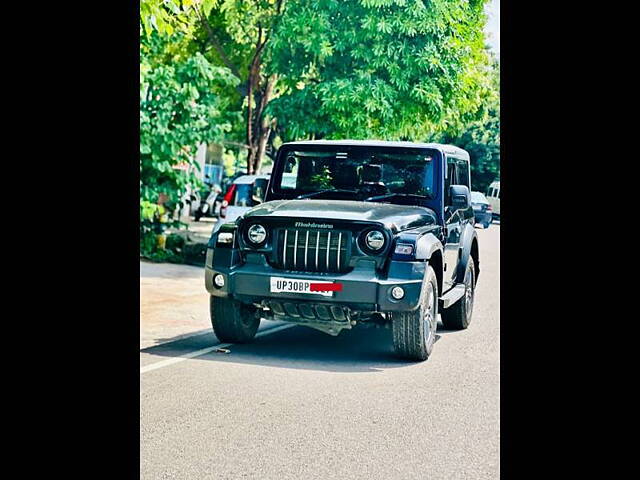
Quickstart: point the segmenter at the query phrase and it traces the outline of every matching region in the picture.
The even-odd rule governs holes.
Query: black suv
[[[475,287],[479,272],[478,244],[470,198],[469,153],[455,146],[425,143],[345,140],[341,141],[310,141],[286,143],[279,149],[263,204],[254,207],[232,223],[223,224],[211,237],[207,249],[205,283],[209,293],[212,325],[216,336],[223,342],[238,343],[253,340],[261,318],[294,322],[335,335],[360,323],[391,326],[396,353],[405,358],[424,361],[431,353],[435,341],[438,312],[446,329],[466,329],[471,319]]]

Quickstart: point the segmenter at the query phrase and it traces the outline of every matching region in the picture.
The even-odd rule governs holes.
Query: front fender
[[[470,224],[467,224],[464,229],[461,236],[461,258],[456,271],[456,283],[461,283],[464,281],[464,277],[471,253],[474,240],[477,244],[477,234],[474,227]],[[476,282],[480,272],[479,256],[477,256],[477,260],[475,266],[475,270]]]
[[[439,250],[443,252],[443,246],[439,239],[432,233],[427,233],[419,238],[416,243],[415,258],[417,260],[429,260],[434,252]]]

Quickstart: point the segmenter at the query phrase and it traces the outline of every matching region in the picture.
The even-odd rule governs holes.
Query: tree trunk
[[[265,110],[270,100],[271,100],[276,79],[276,75],[271,75],[267,80],[264,89],[261,93],[259,108],[256,112],[256,123],[258,127],[255,138],[257,142],[254,161],[254,172],[259,174],[263,156],[265,153],[266,146],[274,124],[274,122],[269,120],[265,114]]]

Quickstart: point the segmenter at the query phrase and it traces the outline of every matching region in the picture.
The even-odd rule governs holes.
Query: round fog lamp
[[[379,250],[383,247],[385,242],[385,238],[382,232],[375,230],[373,230],[366,235],[365,240],[366,244],[370,249],[375,251]]]
[[[225,283],[224,276],[221,274],[216,274],[214,277],[214,284],[218,287],[223,287]]]
[[[392,288],[391,293],[392,297],[397,300],[399,300],[403,298],[405,293],[403,288],[402,288],[398,286]]]
[[[262,243],[265,241],[267,234],[266,229],[262,225],[258,224],[254,224],[249,228],[247,233],[249,238],[250,242],[257,245]]]

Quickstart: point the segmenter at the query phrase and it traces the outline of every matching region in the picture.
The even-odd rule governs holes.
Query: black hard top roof
[[[360,140],[315,140],[288,142],[281,146],[311,146],[315,145],[334,146],[369,146],[388,147],[411,148],[430,148],[437,149],[447,154],[455,156],[464,159],[469,160],[469,155],[467,151],[453,145],[434,143],[411,142],[405,141]]]

